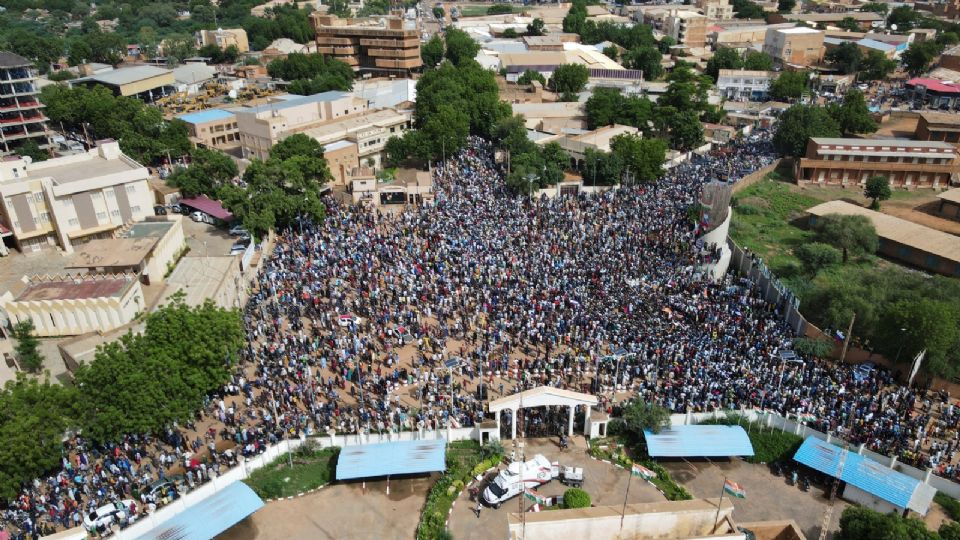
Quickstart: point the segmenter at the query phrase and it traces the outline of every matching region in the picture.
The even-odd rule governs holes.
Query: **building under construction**
[[[45,148],[48,144],[49,132],[47,128],[47,118],[43,111],[43,105],[38,98],[39,89],[36,84],[36,71],[32,62],[16,54],[0,51],[0,155],[15,152],[18,146],[29,140],[33,140],[40,146]]]
[[[316,33],[316,42],[319,53],[343,61],[358,71],[388,74],[407,74],[422,67],[419,36],[415,25],[406,29],[404,19],[397,17],[362,19],[341,19],[332,15],[315,14],[311,15],[311,21]]]

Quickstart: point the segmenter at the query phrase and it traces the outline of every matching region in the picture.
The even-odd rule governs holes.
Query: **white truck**
[[[538,454],[526,462],[514,462],[498,474],[495,479],[488,484],[482,495],[483,501],[494,508],[499,508],[503,502],[522,493],[524,489],[536,488],[559,476],[560,470],[558,463],[551,463],[543,454]]]

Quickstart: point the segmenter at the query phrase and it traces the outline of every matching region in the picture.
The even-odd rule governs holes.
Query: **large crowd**
[[[719,178],[733,182],[774,160],[768,134],[761,133],[729,149],[676,165],[656,183],[561,197],[517,197],[508,191],[490,145],[478,139],[434,170],[435,199],[422,206],[393,209],[346,205],[330,197],[325,220],[284,229],[252,284],[243,316],[249,339],[236,372],[191,424],[172,427],[160,437],[130,436],[121,444],[101,448],[76,437],[67,443],[61,470],[26,487],[3,517],[29,533],[79,525],[84,514],[112,500],[130,499],[147,511],[179,495],[182,486],[204,482],[244,456],[255,455],[279,439],[315,434],[441,429],[473,425],[485,418],[485,400],[543,385],[597,393],[610,411],[623,399],[638,397],[677,412],[760,408],[804,418],[812,425],[920,466],[935,466],[944,475],[953,475],[960,412],[947,397],[897,386],[883,368],[866,372],[813,359],[783,365],[777,353],[790,346],[790,335],[776,306],[766,304],[747,280],[731,275],[714,282],[704,268],[716,259],[716,249],[697,242],[705,224],[689,214],[704,183]],[[530,411],[527,435],[557,435],[564,419],[547,411]],[[504,418],[504,434],[514,419]]]

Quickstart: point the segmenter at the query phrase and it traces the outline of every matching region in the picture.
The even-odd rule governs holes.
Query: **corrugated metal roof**
[[[445,470],[445,454],[446,440],[433,440],[403,441],[375,444],[348,446],[342,449],[338,458],[336,476],[337,480],[376,477],[401,474],[412,474]]]
[[[217,120],[221,120],[235,117],[235,113],[222,109],[209,109],[203,111],[185,114],[177,117],[179,119],[185,122],[193,124],[199,124]]]
[[[901,508],[909,508],[922,514],[926,513],[936,492],[934,488],[902,473],[893,470],[873,460],[811,436],[804,441],[794,457],[796,461],[833,477],[838,477],[845,482]],[[842,473],[840,469],[841,455],[846,454]]]
[[[212,200],[202,195],[195,198],[185,198],[180,200],[179,204],[185,205],[208,214],[213,217],[225,221],[231,221],[234,216],[229,211],[224,208],[220,202]]]
[[[741,426],[712,425],[678,425],[654,434],[648,430],[644,432],[650,457],[709,457],[754,456],[754,451],[748,435]]]
[[[216,536],[264,506],[263,501],[244,483],[237,481],[210,497],[190,506],[185,510],[160,524],[146,534],[138,536],[136,540],[207,540]]]

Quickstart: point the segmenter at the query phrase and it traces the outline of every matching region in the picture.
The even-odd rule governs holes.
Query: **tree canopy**
[[[629,176],[627,182],[642,183],[655,182],[663,173],[662,167],[666,157],[667,143],[661,139],[653,138],[644,139],[638,136],[630,134],[622,134],[614,137],[610,142],[611,153],[617,157],[623,165],[623,173]]]
[[[828,51],[825,56],[825,60],[843,73],[848,74],[857,73],[863,60],[863,53],[859,46],[853,42],[844,42]]]
[[[878,238],[872,222],[866,216],[853,215],[828,214],[817,218],[814,228],[818,239],[841,250],[843,263],[847,262],[851,254],[858,256],[864,254],[872,254],[878,249]]]
[[[12,326],[12,337],[17,340],[15,351],[18,362],[21,368],[29,372],[36,373],[43,367],[43,358],[39,350],[39,342],[37,338],[34,334],[34,325],[32,319],[26,319]]]
[[[808,76],[807,72],[798,72],[784,71],[779,74],[776,79],[770,83],[769,94],[772,99],[783,101],[789,101],[799,98],[807,88]]]
[[[190,197],[204,194],[217,199],[220,188],[238,175],[238,166],[228,155],[218,151],[201,148],[197,148],[191,151],[191,163],[189,167],[176,169],[167,179],[167,183],[180,189],[183,194]]]
[[[802,156],[805,152],[808,141],[811,137],[839,137],[841,133],[839,123],[826,109],[813,105],[802,105],[798,104],[792,106],[781,115],[772,143],[779,154],[796,157]]]
[[[272,77],[285,80],[291,83],[288,89],[292,94],[307,95],[333,90],[348,91],[352,88],[354,75],[353,69],[347,64],[339,60],[319,54],[290,53],[286,58],[279,58],[270,62],[267,67],[268,74]]]
[[[480,49],[480,45],[469,36],[465,31],[454,28],[448,28],[445,32],[444,40],[446,49],[445,54],[446,58],[458,66],[463,65],[469,61],[473,61]]]
[[[871,209],[879,210],[881,201],[889,199],[892,194],[889,179],[881,175],[874,175],[867,179],[864,191],[864,195],[872,200]]]
[[[444,41],[438,34],[434,34],[429,41],[422,45],[421,50],[421,57],[425,68],[432,68],[437,66],[443,59],[445,50]]]
[[[634,400],[625,405],[622,411],[621,416],[625,433],[634,441],[644,441],[644,431],[649,430],[654,433],[659,433],[661,429],[670,426],[670,410],[655,404],[639,400]]]
[[[836,119],[842,133],[847,134],[862,134],[871,133],[877,130],[878,126],[871,116],[862,92],[856,89],[851,89],[846,93],[841,106],[831,105],[828,109],[832,117]]]
[[[562,94],[575,94],[582,91],[588,80],[589,76],[589,71],[584,65],[578,64],[562,64],[556,68],[552,76],[549,81],[550,86],[553,91]]]

